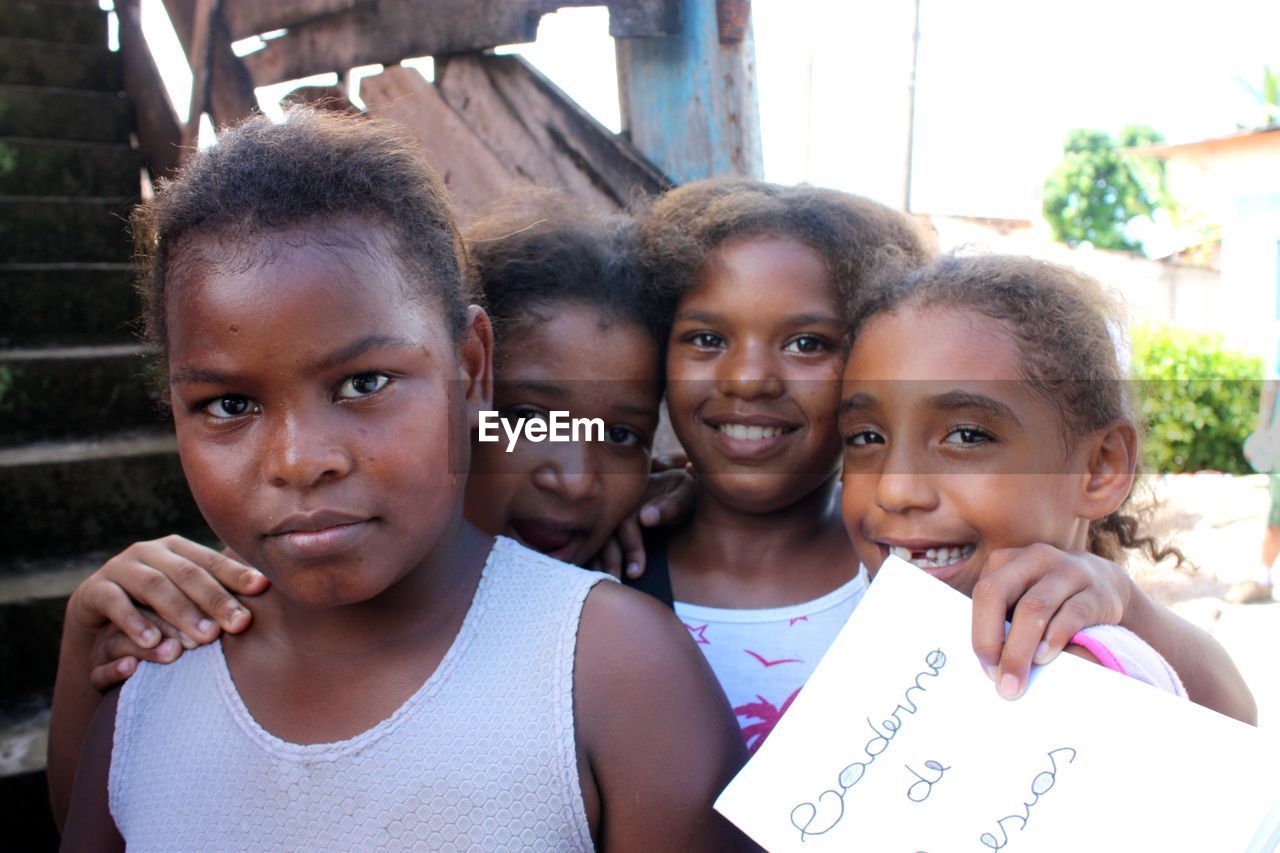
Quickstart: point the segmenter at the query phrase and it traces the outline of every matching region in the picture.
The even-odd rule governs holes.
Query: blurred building
[[[1182,202],[1204,212],[1208,221],[1221,226],[1220,287],[1204,304],[1203,324],[1224,331],[1231,343],[1263,357],[1274,367],[1280,328],[1280,126],[1183,144],[1156,146],[1143,152],[1167,161],[1171,192]]]

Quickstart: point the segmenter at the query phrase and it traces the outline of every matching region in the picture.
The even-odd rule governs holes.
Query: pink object
[[[1114,625],[1097,625],[1083,630],[1072,637],[1072,643],[1086,649],[1105,667],[1134,679],[1185,698],[1187,693],[1177,673],[1161,655],[1138,636],[1122,627]]]
[[[1071,643],[1087,650],[1105,667],[1125,675],[1129,675],[1122,664],[1116,657],[1100,640],[1089,635],[1084,631],[1080,631],[1072,637]]]

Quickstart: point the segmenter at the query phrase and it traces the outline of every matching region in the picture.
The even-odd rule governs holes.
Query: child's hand
[[[1055,658],[1081,629],[1100,624],[1119,624],[1127,608],[1134,585],[1121,566],[1090,553],[1062,551],[1042,543],[1020,548],[997,550],[991,554],[973,591],[973,648],[1002,697],[1013,700],[1023,694],[1032,663],[1043,664]],[[1012,622],[1006,637],[1005,619]]]
[[[650,528],[682,523],[692,514],[694,501],[694,473],[692,465],[683,453],[663,454],[654,459],[646,493],[636,516],[640,525]]]
[[[113,624],[109,623],[98,630],[91,654],[89,680],[94,689],[102,693],[125,681],[136,671],[138,662],[142,659],[164,664],[172,663],[180,657],[183,647],[176,629],[148,611],[143,611],[144,616],[152,621],[165,637],[158,644],[150,648],[141,648]]]
[[[644,546],[638,520],[638,511],[633,511],[626,516],[589,565],[594,570],[606,572],[616,578],[622,579],[625,564],[626,577],[633,579],[643,575],[645,563]]]
[[[646,563],[642,527],[656,527],[683,522],[692,512],[694,488],[691,466],[682,454],[655,456],[644,497],[638,509],[628,514],[602,549],[596,560],[599,569],[621,579],[624,565],[627,579],[636,579],[644,574]]]
[[[251,595],[263,592],[269,583],[263,574],[239,561],[231,551],[223,554],[179,536],[173,535],[156,540],[135,543],[108,561],[74,590],[67,608],[68,621],[83,630],[95,633],[106,624],[114,624],[138,649],[153,649],[161,644],[165,633],[141,613],[134,601],[142,603],[175,629],[176,638],[186,648],[213,641],[222,629],[234,634],[248,627],[252,615],[231,593]]]

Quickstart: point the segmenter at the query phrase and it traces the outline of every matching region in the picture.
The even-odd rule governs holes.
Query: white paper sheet
[[[907,562],[891,557],[803,690],[763,746],[717,801],[716,808],[769,850],[951,853],[995,851],[1268,851],[1276,849],[1280,810],[1280,746],[1253,728],[1068,654],[1035,672],[1025,696],[1011,703],[999,697],[970,647],[971,601]]]

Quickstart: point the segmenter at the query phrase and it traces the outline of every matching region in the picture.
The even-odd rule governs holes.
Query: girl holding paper
[[[867,290],[851,307],[850,333],[854,341],[845,369],[839,421],[844,447],[842,516],[858,557],[873,575],[889,555],[899,556],[975,599],[985,583],[984,569],[1030,555],[1049,561],[1059,552],[1087,550],[1107,560],[1119,560],[1126,549],[1143,549],[1155,560],[1182,555],[1142,534],[1136,517],[1125,512],[1135,481],[1139,440],[1111,332],[1118,327],[1116,312],[1098,283],[1072,270],[1025,258],[947,256],[917,271],[889,275],[884,284]],[[1068,651],[1185,697],[1179,677],[1161,655],[1124,627],[1107,625],[1076,633]]]

